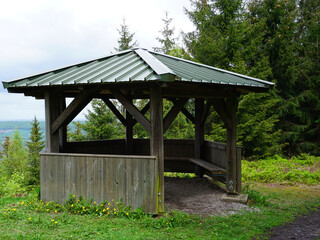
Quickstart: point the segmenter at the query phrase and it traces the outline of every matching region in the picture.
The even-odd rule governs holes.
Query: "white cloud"
[[[190,2],[186,0],[135,0],[110,1],[102,0],[12,0],[8,1],[0,0],[1,5],[0,12],[0,81],[5,81],[37,73],[90,59],[107,55],[117,47],[117,40],[119,36],[117,31],[124,17],[131,33],[135,33],[135,38],[141,47],[150,49],[159,45],[155,38],[159,36],[159,32],[163,27],[164,11],[169,11],[169,17],[173,18],[172,26],[175,26],[177,36],[181,30],[190,31],[194,28],[183,11],[183,7],[190,8]],[[30,119],[35,115],[39,118],[44,117],[43,104],[39,101],[21,95],[4,93],[1,85],[0,90],[0,120],[7,119]]]

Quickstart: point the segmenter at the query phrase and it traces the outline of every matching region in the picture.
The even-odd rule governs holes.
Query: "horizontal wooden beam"
[[[87,105],[92,99],[95,92],[96,91],[90,90],[89,91],[85,91],[79,94],[68,106],[53,123],[51,126],[52,133],[54,133],[62,126],[67,126]]]
[[[166,116],[163,121],[163,132],[167,132],[166,131],[170,126],[176,117],[184,106],[188,100],[187,98],[182,98],[180,99],[174,103],[174,105]]]
[[[106,97],[101,97],[101,98],[108,107],[115,115],[124,126],[126,126],[126,119],[124,117],[118,110],[110,100]]]
[[[126,109],[145,129],[147,131],[151,134],[151,125],[148,119],[134,106],[132,102],[131,102],[123,95],[119,89],[110,89],[110,90],[114,97],[118,99],[119,101]]]

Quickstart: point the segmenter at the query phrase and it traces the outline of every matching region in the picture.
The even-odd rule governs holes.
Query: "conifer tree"
[[[157,47],[153,48],[155,50],[153,51],[161,52],[166,54],[170,54],[171,51],[175,48],[176,42],[176,38],[173,37],[175,28],[174,27],[170,28],[170,25],[173,19],[168,17],[168,12],[165,12],[165,18],[161,20],[164,22],[164,27],[160,32],[162,36],[162,39],[161,37],[157,37],[156,40],[160,41],[161,47]]]
[[[22,174],[26,173],[27,165],[27,151],[25,147],[23,145],[23,139],[21,133],[18,129],[15,129],[14,133],[9,141],[7,152],[7,156],[3,157],[2,165],[3,173],[4,175],[9,177],[14,173]]]
[[[30,133],[29,139],[30,140],[26,141],[28,152],[28,173],[26,178],[28,185],[39,185],[40,183],[40,153],[41,151],[44,147],[43,134],[41,131],[40,124],[36,117],[35,117],[31,124],[32,126]]]
[[[81,122],[79,121],[75,122],[72,122],[75,128],[74,131],[71,131],[69,125],[68,126],[68,131],[67,138],[68,136],[68,141],[82,141],[86,140],[86,136],[83,132],[83,124],[79,123]]]
[[[121,29],[117,29],[118,33],[120,34],[120,38],[118,40],[118,48],[114,48],[117,52],[130,49],[135,47],[138,46],[138,42],[133,40],[135,33],[130,33],[129,28],[125,21],[125,19],[123,19],[123,23],[124,24],[120,25]]]
[[[87,140],[101,140],[105,139],[124,138],[124,129],[122,125],[111,111],[102,100],[95,99],[91,102],[93,110],[89,110],[85,116],[87,121],[82,125],[82,127],[86,134]]]

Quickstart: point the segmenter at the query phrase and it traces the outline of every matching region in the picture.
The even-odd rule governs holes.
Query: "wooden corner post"
[[[227,128],[227,173],[226,186],[228,194],[232,194],[236,193],[238,188],[237,185],[242,184],[236,182],[240,180],[237,177],[237,167],[240,167],[237,163],[237,144],[236,146],[237,140],[237,120],[236,116],[238,105],[237,98],[235,97],[231,97],[233,98],[228,98],[226,101],[226,110],[229,116],[230,120],[230,124]]]
[[[155,86],[151,88],[150,99],[150,115],[151,125],[150,148],[150,152],[152,156],[156,156],[158,161],[158,166],[157,187],[157,195],[158,193],[157,199],[158,211],[159,213],[164,212],[164,158],[163,135],[163,101],[162,90],[160,86]]]
[[[60,136],[59,131],[54,131],[53,132],[51,127],[53,123],[60,114],[61,104],[60,105],[60,100],[61,100],[59,95],[51,91],[47,91],[46,93],[45,91],[45,124],[46,142],[46,146],[45,151],[48,153],[55,153],[59,152],[60,144]]]

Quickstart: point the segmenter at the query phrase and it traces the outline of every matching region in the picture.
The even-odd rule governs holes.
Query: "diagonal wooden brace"
[[[180,98],[179,100],[174,103],[174,105],[166,116],[163,121],[163,132],[165,133],[172,123],[176,117],[182,109],[188,100],[188,98]]]
[[[89,90],[81,93],[77,95],[74,99],[68,106],[59,116],[53,123],[51,126],[52,133],[55,133],[62,126],[67,126],[87,105],[91,101],[96,90]]]
[[[124,117],[118,110],[110,100],[106,97],[101,97],[101,98],[108,107],[115,115],[124,126],[126,126],[126,119]]]
[[[151,134],[151,125],[149,120],[134,106],[132,102],[131,102],[126,98],[124,94],[123,95],[119,89],[110,89],[110,90],[112,94],[126,109],[145,129],[147,131]]]

